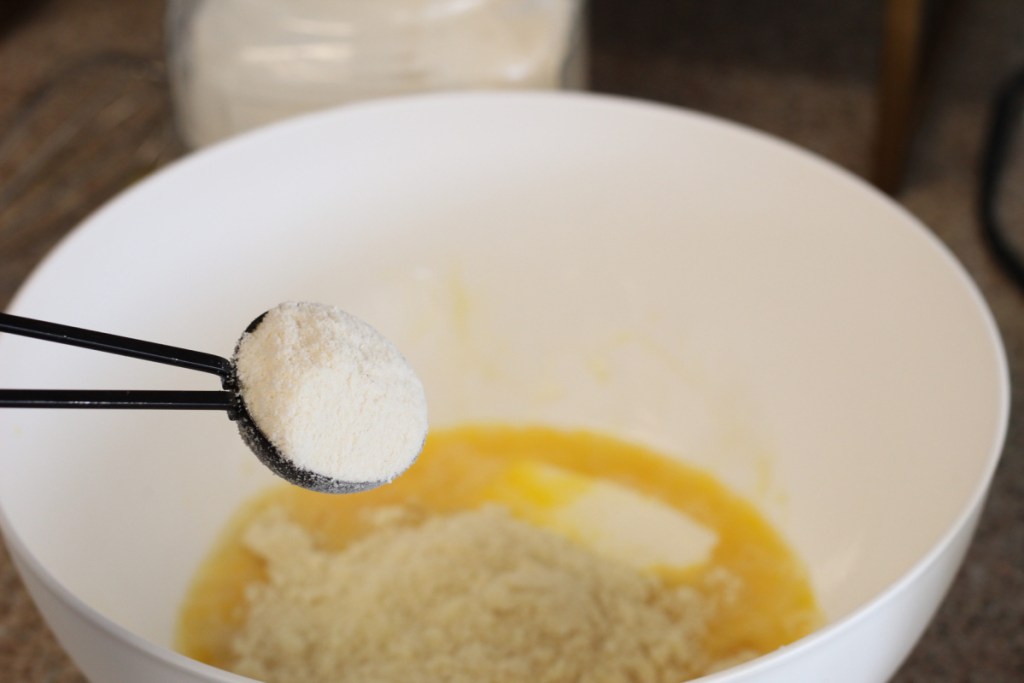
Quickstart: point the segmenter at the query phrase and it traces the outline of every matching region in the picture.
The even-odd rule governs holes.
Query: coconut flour
[[[393,344],[370,325],[336,307],[310,303],[285,303],[267,312],[258,326],[241,338],[235,356],[240,395],[253,421],[281,454],[296,467],[340,482],[365,483],[389,482],[410,466],[421,450],[427,431],[427,413],[423,386],[410,365]]]

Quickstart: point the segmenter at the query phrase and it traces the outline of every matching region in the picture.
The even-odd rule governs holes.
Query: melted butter
[[[230,662],[230,639],[245,617],[245,587],[266,578],[261,563],[242,545],[241,536],[249,521],[269,507],[281,506],[327,550],[339,550],[374,527],[374,512],[402,506],[421,516],[475,508],[490,502],[505,503],[514,514],[534,523],[567,532],[552,522],[554,512],[585,496],[595,480],[623,487],[675,510],[715,535],[699,563],[663,564],[652,568],[668,585],[691,584],[711,593],[716,590],[734,592],[735,600],[726,600],[709,627],[705,646],[714,659],[726,658],[745,651],[768,652],[808,634],[822,621],[802,564],[752,505],[733,494],[707,474],[641,448],[608,437],[584,432],[564,432],[543,428],[467,427],[431,433],[417,463],[392,484],[364,493],[341,496],[314,493],[288,485],[277,486],[247,504],[234,517],[195,578],[181,612],[176,648],[192,658],[223,668]],[[725,570],[737,579],[729,588],[705,579],[715,570]]]

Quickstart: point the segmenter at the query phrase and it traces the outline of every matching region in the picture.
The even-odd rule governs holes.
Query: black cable
[[[995,98],[989,132],[982,161],[979,195],[979,210],[983,234],[990,248],[1000,265],[1019,287],[1024,288],[1024,262],[1008,237],[998,215],[999,200],[1003,176],[1009,154],[1013,147],[1017,129],[1024,117],[1024,69],[1021,69],[1001,87]]]

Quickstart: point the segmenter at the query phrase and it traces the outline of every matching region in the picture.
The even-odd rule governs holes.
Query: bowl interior
[[[399,100],[313,116],[216,147],[143,182],[90,219],[47,260],[15,302],[17,313],[229,355],[239,334],[257,314],[285,299],[337,303],[377,326],[406,353],[425,381],[434,427],[478,420],[590,427],[636,440],[706,468],[758,504],[804,557],[829,618],[847,616],[905,573],[944,536],[983,489],[994,463],[1006,408],[1002,353],[986,308],[950,256],[907,214],[843,173],[793,148],[734,126],[668,108],[580,96],[456,95]],[[55,577],[88,604],[147,639],[167,645],[188,580],[226,518],[244,497],[274,481],[242,444],[232,424],[220,413],[5,411],[0,414],[0,502],[9,527]],[[22,339],[5,338],[0,345],[0,384],[13,387],[218,388],[214,377]]]

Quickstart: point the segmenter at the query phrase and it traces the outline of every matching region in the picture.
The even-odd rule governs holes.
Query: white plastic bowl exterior
[[[899,665],[935,611],[968,545],[1002,446],[1008,410],[1007,371],[998,333],[978,292],[949,253],[910,215],[854,178],[800,150],[731,124],[667,107],[584,95],[466,94],[421,97],[354,106],[271,127],[196,155],[140,183],[96,214],[50,255],[16,299],[14,312],[228,355],[247,322],[281,300],[318,300],[343,306],[381,329],[405,352],[424,380],[435,427],[469,421],[534,422],[599,429],[642,442],[706,468],[759,505],[805,559],[830,624],[799,643],[708,679],[719,682],[885,681]],[[246,681],[192,661],[170,650],[178,606],[195,568],[229,515],[245,497],[273,482],[221,414],[7,410],[0,413],[0,525],[26,584],[59,640],[91,680],[104,683]],[[0,386],[217,388],[213,377],[17,338],[0,339]]]

